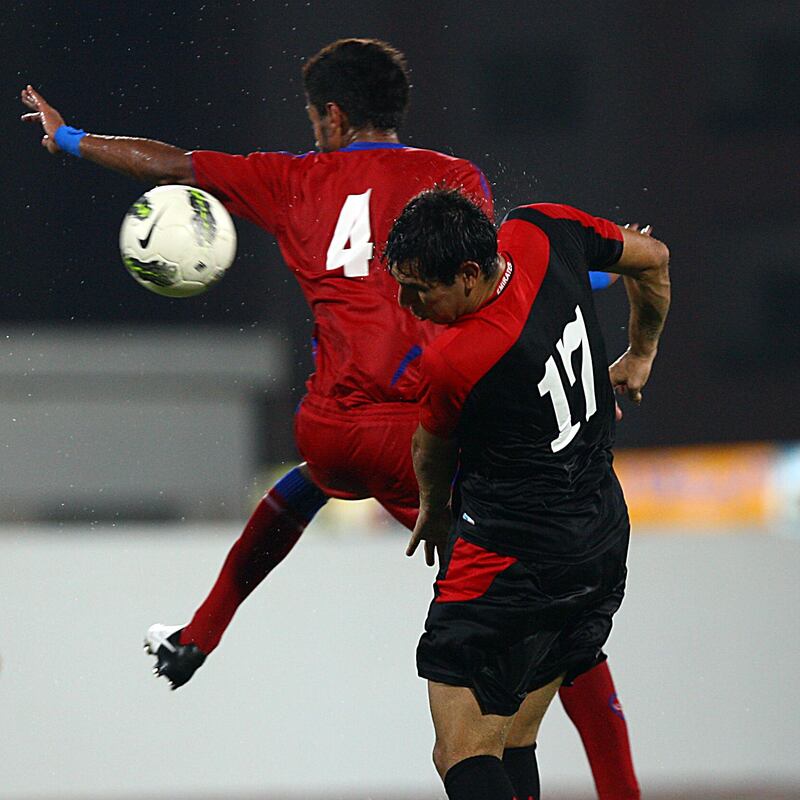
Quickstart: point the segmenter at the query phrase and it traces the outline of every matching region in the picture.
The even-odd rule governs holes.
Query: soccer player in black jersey
[[[420,489],[420,513],[406,553],[411,556],[423,540],[429,565],[438,549],[441,564],[417,657],[419,675],[428,679],[430,704],[436,735],[434,761],[451,800],[526,800],[539,794],[522,772],[508,769],[502,756],[509,750],[533,746],[544,711],[562,683],[569,683],[596,663],[624,593],[629,527],[627,508],[611,464],[616,390],[639,402],[650,373],[670,300],[667,247],[653,238],[564,205],[542,204],[517,208],[508,214],[498,233],[483,212],[456,190],[427,191],[411,201],[393,226],[384,256],[399,286],[398,301],[416,316],[449,327],[426,348],[421,364],[424,392],[412,454]],[[608,371],[605,348],[594,309],[588,275],[590,267],[623,274],[630,303],[629,347]]]

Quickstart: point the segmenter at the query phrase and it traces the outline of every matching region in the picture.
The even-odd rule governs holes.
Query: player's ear
[[[480,265],[473,261],[465,261],[459,266],[457,274],[461,276],[466,291],[469,292],[474,289],[480,279],[481,271]]]
[[[347,115],[336,102],[327,102],[325,108],[330,133],[336,132],[343,135],[350,127]]]

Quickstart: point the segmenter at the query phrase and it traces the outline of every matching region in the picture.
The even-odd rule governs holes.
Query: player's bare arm
[[[629,330],[629,346],[625,353],[610,366],[612,384],[617,392],[626,393],[630,399],[637,403],[641,402],[643,388],[648,380],[670,304],[669,252],[667,246],[651,236],[651,229],[648,225],[641,232],[635,224],[621,228],[623,239],[623,252],[619,262],[608,270],[623,274],[630,305]]]
[[[413,555],[421,541],[425,541],[426,565],[433,566],[435,562],[434,555],[436,550],[442,551],[446,543],[452,522],[451,499],[451,488],[456,469],[458,450],[455,440],[442,438],[430,433],[420,424],[412,440],[412,458],[420,493],[420,506],[418,518],[406,551],[407,556]]]
[[[87,134],[79,140],[79,153],[81,157],[144,182],[152,184],[176,184],[195,185],[190,153],[178,147],[151,139]],[[22,121],[41,124],[44,134],[41,143],[53,155],[62,149],[56,141],[56,131],[65,124],[62,115],[46,101],[44,97],[29,85],[21,91],[22,102],[31,112],[22,115]]]

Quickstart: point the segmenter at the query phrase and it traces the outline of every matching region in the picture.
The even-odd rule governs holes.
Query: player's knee
[[[437,772],[443,780],[449,769],[459,762],[475,754],[470,749],[458,745],[454,742],[447,742],[437,739],[433,749],[433,762]]]
[[[480,755],[494,755],[500,758],[503,748],[502,743],[474,737],[468,737],[464,739],[449,741],[437,738],[433,750],[433,762],[438,774],[443,779],[447,772],[458,763],[466,759]]]

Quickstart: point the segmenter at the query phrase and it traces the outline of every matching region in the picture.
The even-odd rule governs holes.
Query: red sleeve
[[[274,234],[283,226],[285,210],[287,206],[288,174],[293,160],[300,157],[287,153],[253,153],[247,156],[235,155],[212,151],[193,151],[192,156],[192,165],[197,185],[219,198],[231,212],[250,221]]]
[[[459,189],[473,201],[480,206],[490,219],[494,221],[494,206],[491,188],[483,172],[474,164],[465,160],[459,160],[458,165],[446,180],[447,185]]]
[[[587,266],[601,268],[615,264],[621,256],[623,239],[621,230],[615,223],[600,217],[596,217],[578,209],[567,205],[547,203],[540,203],[528,207],[554,220],[565,220],[580,239],[584,249]]]
[[[424,352],[420,363],[421,377],[420,423],[428,432],[441,438],[452,438],[459,421],[463,404],[471,388],[470,382],[448,363],[433,346],[429,346]]]

